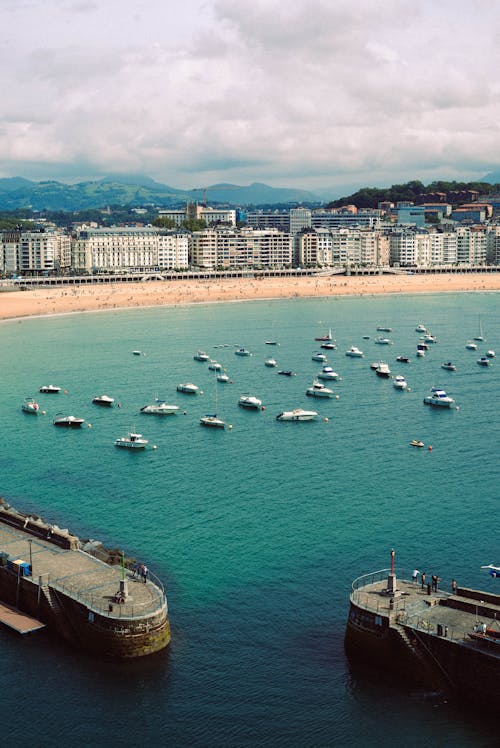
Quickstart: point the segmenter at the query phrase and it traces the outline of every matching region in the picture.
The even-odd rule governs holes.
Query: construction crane
[[[212,186],[200,188],[192,188],[192,192],[202,192],[202,205],[206,207],[207,203],[207,192],[210,190],[214,190],[218,191],[225,190],[233,190],[242,189],[242,187],[235,185],[222,185],[220,186],[216,185],[212,185]]]

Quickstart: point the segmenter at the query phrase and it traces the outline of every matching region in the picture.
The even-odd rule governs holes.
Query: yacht
[[[425,404],[438,407],[446,407],[451,408],[455,403],[454,399],[447,395],[447,393],[442,389],[437,388],[433,388],[430,395],[424,397],[423,402]]]
[[[153,403],[148,404],[144,406],[140,410],[140,412],[145,414],[166,415],[171,415],[176,413],[179,409],[179,407],[175,405],[169,404],[162,400],[156,399]]]
[[[239,349],[235,350],[235,355],[242,356],[250,356],[250,351],[244,348],[237,348]]]
[[[376,345],[377,344],[382,345],[391,345],[393,341],[389,338],[385,337],[380,337],[375,340]]]
[[[238,403],[239,406],[249,409],[261,409],[262,405],[262,401],[256,397],[248,395],[242,395],[239,400]]]
[[[365,355],[364,354],[360,349],[355,346],[351,346],[345,354],[346,356],[353,357],[362,357]]]
[[[207,353],[201,350],[198,350],[196,354],[193,356],[194,360],[200,361],[203,362],[209,361],[210,357]]]
[[[182,383],[178,385],[177,386],[177,391],[187,394],[195,394],[199,391],[199,387],[192,383]]]
[[[322,343],[320,346],[321,349],[330,350],[336,350],[337,346],[336,347],[336,343],[332,342],[324,342],[326,343]]]
[[[200,425],[207,427],[220,428],[225,429],[225,421],[217,417],[217,414],[208,414],[200,418]]]
[[[311,359],[314,361],[325,363],[327,362],[327,359],[325,355],[319,352],[317,352],[312,355]]]
[[[334,371],[332,367],[328,366],[324,366],[321,371],[317,376],[318,379],[325,380],[337,380],[341,377]]]
[[[265,361],[265,366],[271,368],[276,367],[277,365],[277,363],[275,359],[274,358],[270,358]]]
[[[39,392],[44,393],[48,393],[53,394],[58,393],[61,391],[61,387],[56,386],[51,384],[49,385],[45,385],[39,388]]]
[[[437,340],[435,336],[428,332],[424,335],[424,342],[427,344],[433,344],[437,343]]]
[[[442,370],[443,369],[449,371],[457,371],[457,367],[451,362],[446,362],[441,365]]]
[[[126,437],[121,437],[115,440],[115,446],[123,448],[134,449],[144,449],[147,445],[149,441],[142,437],[142,434],[130,432]]]
[[[404,390],[408,388],[408,385],[406,380],[404,376],[402,375],[396,375],[393,380],[393,385],[396,389],[400,390]]]
[[[78,418],[72,415],[66,416],[61,415],[57,414],[53,421],[53,425],[58,426],[70,428],[80,428],[85,421],[83,418]]]
[[[306,390],[306,396],[331,398],[334,394],[333,391],[318,381],[314,381],[312,385]]]
[[[28,397],[24,399],[24,400],[21,406],[22,410],[27,413],[36,414],[39,412],[39,404],[32,397]]]
[[[391,376],[391,372],[389,367],[386,363],[382,362],[380,362],[379,366],[375,369],[377,376],[385,378],[390,378]]]
[[[310,421],[316,418],[319,414],[315,411],[309,411],[299,408],[289,411],[284,411],[276,416],[276,420],[281,421]]]
[[[111,407],[114,403],[114,398],[111,397],[106,395],[99,395],[101,396],[96,396],[92,399],[92,403],[103,406],[107,407]]]
[[[477,344],[473,341],[470,340],[466,342],[465,348],[469,350],[477,350],[478,347]]]
[[[218,371],[222,370],[222,366],[219,362],[212,360],[211,360],[208,365],[208,369],[214,371]]]
[[[218,382],[224,383],[228,383],[229,381],[229,377],[226,372],[222,371],[220,371],[219,373],[218,371],[216,378]]]
[[[420,348],[418,348],[417,351],[417,357],[425,357],[425,350]]]

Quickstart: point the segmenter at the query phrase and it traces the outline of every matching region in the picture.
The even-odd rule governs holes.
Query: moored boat
[[[446,362],[441,365],[442,370],[443,369],[449,371],[457,371],[457,367],[451,362]]]
[[[312,385],[305,391],[307,396],[322,398],[329,398],[333,397],[333,391],[318,381],[314,381]]]
[[[218,428],[225,429],[225,421],[219,418],[218,418],[217,414],[208,414],[201,417],[200,420],[200,425],[207,427]]]
[[[214,371],[218,371],[222,370],[222,366],[219,362],[212,360],[208,362],[208,369]]]
[[[53,421],[53,425],[62,427],[73,428],[80,428],[85,421],[83,418],[79,418],[72,415],[65,416],[63,415],[56,415]]]
[[[478,347],[477,344],[473,341],[470,340],[466,342],[465,347],[466,349],[471,350],[477,350]]]
[[[331,341],[332,339],[332,334],[331,327],[326,335],[315,337],[315,340],[318,341]]]
[[[447,395],[446,391],[442,389],[438,388],[433,388],[430,395],[425,396],[422,403],[437,407],[444,407],[451,408],[455,403],[454,399]]]
[[[106,395],[99,395],[101,396],[96,396],[92,399],[92,403],[102,406],[109,407],[113,406],[114,402],[114,398],[111,397]]]
[[[346,352],[345,355],[351,357],[362,357],[365,355],[364,354],[360,349],[355,346],[351,346]]]
[[[281,421],[310,421],[315,419],[319,414],[315,411],[309,411],[299,408],[289,411],[284,411],[276,416],[276,420]]]
[[[319,352],[316,352],[312,354],[311,359],[314,361],[325,363],[327,362],[327,359],[325,355]]]
[[[410,443],[411,446],[421,448],[425,446],[424,442],[420,440],[417,440],[413,439]]]
[[[495,358],[496,356],[496,354],[494,350],[491,349],[486,352],[486,356],[489,358]]]
[[[173,415],[179,410],[179,406],[171,404],[159,399],[155,399],[155,401],[144,406],[139,411],[144,414],[165,415]]]
[[[239,398],[238,405],[248,409],[261,409],[262,405],[262,401],[258,398],[254,396],[248,395],[243,395]]]
[[[406,356],[400,355],[396,357],[396,361],[402,363],[409,363],[412,361]]]
[[[392,332],[392,328],[387,326],[377,326],[377,331],[382,332]]]
[[[234,351],[235,355],[242,356],[250,356],[250,351],[246,349],[241,347]]]
[[[280,375],[291,377],[291,376],[295,376],[295,373],[290,370],[279,370],[278,373]]]
[[[206,352],[202,350],[198,350],[196,354],[193,357],[193,359],[198,361],[203,362],[209,361],[210,357]]]
[[[21,408],[24,412],[32,414],[37,414],[39,411],[39,404],[32,397],[28,397],[24,399]]]
[[[265,361],[265,366],[271,368],[273,368],[277,366],[277,363],[275,359],[274,358],[270,358]]]
[[[147,446],[148,440],[144,439],[142,435],[134,432],[130,432],[127,436],[121,437],[115,440],[115,446],[122,448],[133,449],[143,449]]]
[[[54,394],[58,393],[61,391],[61,387],[50,384],[48,385],[44,385],[39,388],[39,393]]]
[[[382,337],[378,337],[375,341],[376,344],[383,345],[391,345],[393,341],[389,338],[381,336]]]
[[[182,383],[178,385],[177,386],[177,391],[187,394],[195,394],[199,391],[199,387],[197,385],[187,382],[189,383]]]
[[[404,376],[402,375],[396,375],[393,380],[393,385],[396,389],[400,390],[404,390],[408,389],[408,385],[406,380]]]
[[[380,362],[378,367],[375,370],[377,376],[384,378],[390,378],[391,376],[391,372],[389,366],[384,362]]]
[[[481,356],[477,361],[478,365],[486,367],[489,366],[491,362],[489,357],[485,356]]]
[[[323,366],[322,370],[318,373],[317,378],[321,380],[336,380],[340,379],[340,378],[337,372],[335,372],[331,366]]]

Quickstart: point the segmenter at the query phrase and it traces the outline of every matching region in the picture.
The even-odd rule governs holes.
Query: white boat
[[[134,350],[133,352],[132,350],[133,355],[140,356],[142,355],[142,351],[138,350]]]
[[[327,350],[336,350],[337,346],[336,347],[336,343],[332,342],[325,342],[320,345],[320,348]]]
[[[421,349],[417,349],[417,354],[416,352],[417,357],[425,357],[425,350]]]
[[[396,361],[404,363],[410,363],[411,361],[408,357],[403,355],[400,355],[396,357]]]
[[[496,357],[496,355],[495,351],[490,349],[486,352],[486,356],[491,359]]]
[[[420,339],[418,343],[417,344],[417,350],[422,350],[426,351],[429,350],[429,346],[427,342],[423,339]]]
[[[218,382],[224,383],[228,383],[229,381],[229,376],[224,371],[220,371],[219,373],[218,371],[216,378]]]
[[[391,376],[391,372],[389,367],[388,364],[384,363],[385,362],[380,362],[379,366],[377,367],[376,372],[377,376],[385,378],[390,378]]]
[[[380,361],[375,361],[370,364],[370,368],[373,370],[377,370],[381,363],[385,363]]]
[[[475,340],[479,342],[484,342],[485,339],[483,334],[482,323],[481,318],[479,318],[479,330],[478,335],[474,337],[474,341]]]
[[[424,342],[427,344],[433,344],[437,343],[437,338],[436,340],[435,336],[428,332],[424,335]]]
[[[277,363],[275,359],[274,358],[270,358],[265,361],[265,366],[271,368],[276,367],[277,365]]]
[[[315,411],[309,411],[299,408],[289,411],[284,411],[276,416],[276,420],[281,421],[310,421],[316,418],[319,414]]]
[[[250,351],[244,348],[237,348],[239,349],[235,350],[235,355],[242,356],[250,356]]]
[[[32,397],[28,397],[24,399],[21,408],[24,412],[32,414],[37,414],[39,411],[39,404]]]
[[[248,395],[242,395],[239,400],[238,403],[239,406],[250,409],[260,409],[262,406],[262,401],[256,397]]]
[[[319,374],[318,372],[317,378],[323,380],[337,380],[340,378],[337,372],[334,371],[332,367],[328,366],[324,366]]]
[[[402,375],[396,375],[393,380],[393,385],[396,389],[400,390],[404,390],[408,388],[408,385],[406,380],[404,376]]]
[[[210,357],[207,353],[201,350],[198,350],[196,354],[193,356],[194,360],[200,361],[203,362],[209,361]]]
[[[489,358],[486,356],[481,356],[477,361],[478,364],[486,367],[490,365],[490,358]]]
[[[53,425],[58,426],[70,428],[80,428],[85,421],[83,418],[78,418],[72,415],[66,416],[60,415],[56,415],[53,421]]]
[[[195,394],[199,391],[199,387],[192,383],[182,383],[178,385],[177,386],[177,391],[187,394]]]
[[[267,345],[271,345],[275,346],[278,345],[277,341],[272,340],[268,340],[264,342]]]
[[[314,381],[312,385],[306,390],[306,396],[319,397],[329,398],[333,397],[333,391],[318,381]]]
[[[457,371],[457,367],[451,362],[446,362],[441,365],[442,370],[443,369],[449,371]]]
[[[355,346],[351,346],[345,354],[346,356],[353,357],[362,357],[365,355],[364,354],[360,349]]]
[[[319,352],[314,352],[311,358],[314,361],[325,363],[327,362],[327,357],[323,354]]]
[[[427,331],[426,327],[424,324],[420,323],[416,326],[415,330],[420,333],[426,333]]]
[[[218,371],[222,370],[222,366],[219,362],[212,360],[211,360],[208,365],[208,369],[214,371]]]
[[[377,331],[386,332],[392,332],[392,328],[387,326],[377,326]]]
[[[54,394],[60,392],[62,388],[57,386],[49,384],[51,385],[45,385],[39,388],[39,392],[44,393]]]
[[[218,418],[217,414],[208,414],[200,418],[200,425],[207,427],[220,428],[225,429],[225,423],[222,419]]]
[[[142,434],[131,432],[125,437],[121,437],[115,440],[115,446],[123,448],[134,449],[143,449],[148,445],[148,440],[144,439]]]
[[[424,397],[423,402],[429,405],[439,407],[446,407],[451,408],[455,403],[454,399],[447,395],[447,393],[442,389],[437,388],[433,388],[430,395]]]
[[[380,337],[375,340],[376,345],[377,344],[382,345],[391,345],[393,341],[389,338],[385,337]]]
[[[469,350],[477,350],[478,347],[477,344],[473,341],[470,340],[466,342],[465,348]]]
[[[155,399],[155,401],[142,407],[139,412],[146,414],[165,415],[171,415],[176,413],[179,409],[179,407],[175,405],[169,404],[162,400]]]
[[[95,396],[92,400],[93,403],[99,405],[107,407],[111,407],[112,406],[114,402],[114,398],[111,397],[106,395],[102,395],[98,396]]]

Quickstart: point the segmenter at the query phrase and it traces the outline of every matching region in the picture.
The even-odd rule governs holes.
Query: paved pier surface
[[[126,569],[125,576],[129,595],[121,605],[115,600],[122,580],[122,566],[111,566],[81,550],[65,550],[53,544],[48,540],[39,539],[19,529],[0,524],[0,552],[8,553],[10,559],[19,559],[32,564],[32,577],[26,578],[34,584],[48,585],[53,589],[60,591],[83,603],[95,611],[113,618],[132,618],[152,614],[160,609],[165,603],[165,596],[160,582],[153,583],[150,579],[145,583]]]
[[[422,589],[420,582],[416,582],[397,580],[397,591],[392,603],[389,595],[383,593],[387,586],[387,578],[360,586],[351,593],[352,600],[357,606],[388,617],[391,624],[399,624],[437,635],[438,627],[442,627],[443,635],[452,640],[474,644],[468,634],[473,632],[483,623],[489,628],[500,631],[500,606],[490,602],[460,594],[460,587],[457,594],[441,590],[427,592],[427,585]]]

